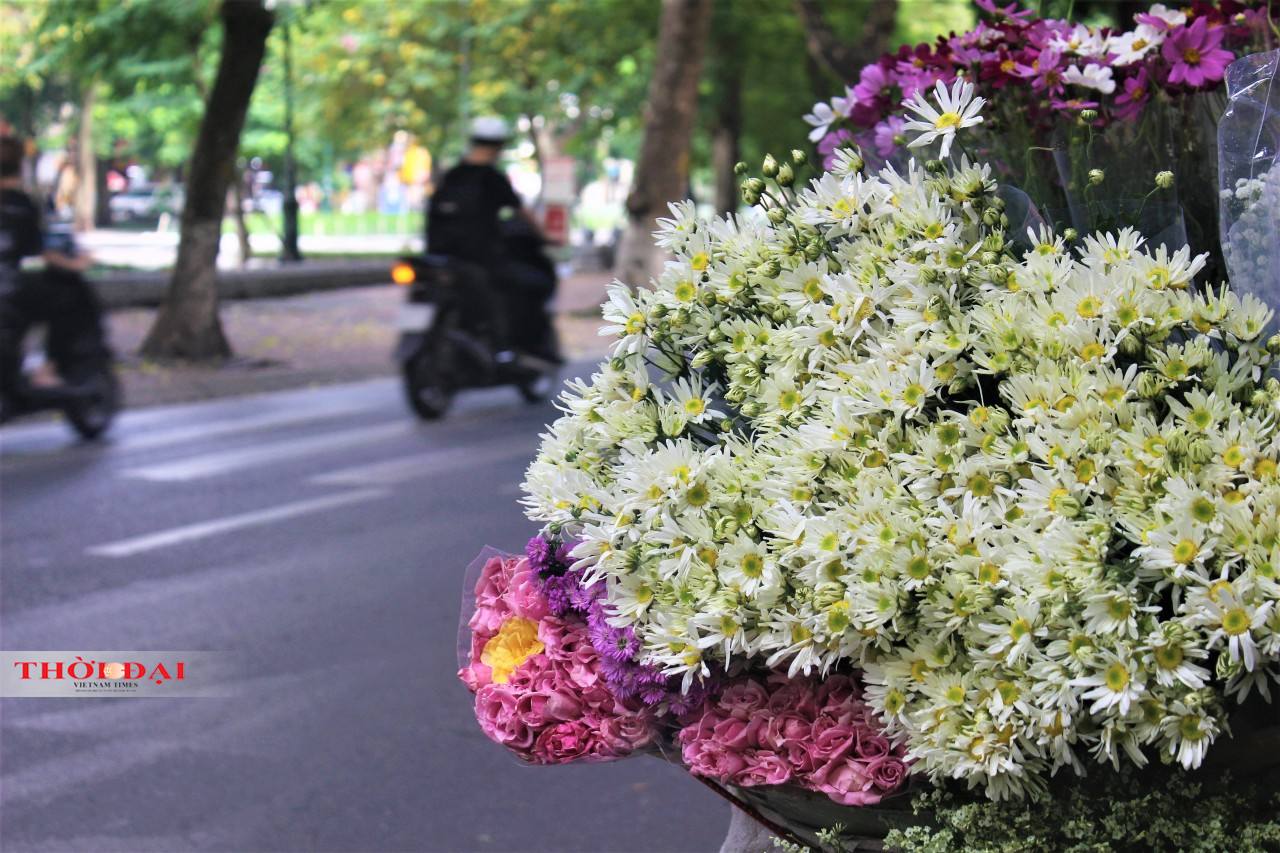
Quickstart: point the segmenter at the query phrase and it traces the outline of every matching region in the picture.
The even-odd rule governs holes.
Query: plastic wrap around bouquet
[[[1133,229],[1084,236],[1073,247],[1043,226],[1012,235],[1007,203],[989,166],[961,157],[875,172],[855,149],[843,149],[827,171],[803,182],[803,153],[743,181],[750,215],[709,220],[678,204],[657,238],[675,257],[647,289],[612,285],[604,313],[614,352],[590,379],[572,382],[526,476],[524,507],[543,528],[522,557],[488,559],[476,582],[462,671],[484,730],[526,760],[544,763],[658,752],[699,776],[766,804],[794,835],[814,823],[808,807],[820,802],[850,825],[916,791],[953,793],[974,804],[1045,802],[1069,779],[1111,779],[1145,766],[1183,775],[1250,745],[1242,720],[1274,721],[1269,703],[1280,674],[1280,381],[1266,378],[1280,348],[1263,336],[1274,310],[1252,294],[1192,286],[1204,258],[1147,245]],[[913,103],[920,138],[948,147],[982,117],[971,85],[962,82]]]
[[[1219,166],[1221,187],[1220,224],[1227,267],[1234,289],[1280,305],[1280,184],[1280,49],[1241,58],[1227,67],[1226,80],[1230,103],[1219,125]],[[1267,332],[1275,332],[1280,325],[1273,320]]]

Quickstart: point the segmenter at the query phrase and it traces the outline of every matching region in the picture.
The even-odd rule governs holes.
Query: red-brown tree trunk
[[[635,285],[643,284],[660,272],[663,255],[654,245],[652,237],[657,218],[668,215],[668,203],[684,199],[688,195],[691,144],[698,103],[698,88],[713,7],[712,0],[663,0],[659,29],[655,67],[650,83],[644,119],[644,136],[637,166],[634,188],[627,199],[628,229],[624,235],[615,272],[622,280]]]
[[[211,90],[191,158],[178,252],[165,300],[140,350],[149,358],[203,361],[224,359],[232,352],[223,332],[218,311],[216,264],[228,188],[235,174],[235,156],[275,15],[258,0],[224,0],[220,13],[224,28],[222,49],[215,81]]]

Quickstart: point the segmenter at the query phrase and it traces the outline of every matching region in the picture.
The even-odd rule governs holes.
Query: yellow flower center
[[[1105,673],[1104,678],[1106,686],[1112,690],[1117,692],[1124,689],[1128,684],[1130,680],[1130,675],[1124,664],[1117,662],[1108,667]]]
[[[1233,608],[1225,613],[1222,620],[1223,629],[1230,635],[1237,636],[1245,633],[1251,628],[1251,619],[1249,613],[1242,608]]]
[[[537,638],[537,623],[518,617],[513,617],[502,624],[497,634],[486,643],[481,655],[481,662],[492,669],[492,680],[496,683],[505,684],[514,670],[521,665],[530,657],[543,651],[545,647],[544,643]]]
[[[1189,47],[1183,50],[1183,58],[1186,63],[1190,65],[1198,65],[1202,60],[1202,56],[1198,49],[1193,47]]]
[[[947,112],[940,115],[935,121],[935,128],[940,130],[959,127],[962,119],[960,114],[953,112]]]

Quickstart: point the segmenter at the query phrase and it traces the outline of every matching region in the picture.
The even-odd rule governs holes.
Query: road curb
[[[341,262],[307,261],[296,264],[241,270],[219,270],[217,276],[219,297],[226,300],[265,298],[358,286],[386,284],[390,281],[390,258],[366,261],[345,261]],[[167,291],[171,276],[169,271],[137,272],[91,276],[90,281],[106,308],[155,307],[161,304]]]

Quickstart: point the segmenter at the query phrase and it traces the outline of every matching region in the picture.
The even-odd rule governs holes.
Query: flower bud
[[[1273,356],[1280,356],[1280,334],[1271,336],[1266,343],[1266,349],[1269,354]]]
[[[745,185],[755,192],[763,194],[767,188],[765,182],[759,178],[750,178],[745,183]]]
[[[762,167],[762,172],[765,177],[769,178],[773,178],[777,176],[779,171],[779,166],[776,160],[771,154],[767,154],[764,159]]]
[[[717,424],[721,432],[730,432],[734,430],[737,422],[731,418],[724,418]]]
[[[1090,169],[1088,173],[1088,183],[1095,186],[1101,184],[1105,179],[1105,172],[1101,169],[1094,168],[1096,169]]]
[[[714,353],[710,350],[702,350],[696,354],[690,362],[691,369],[701,369],[711,362],[714,358]]]
[[[792,149],[791,154],[791,159],[796,166],[804,166],[807,162],[807,154],[803,150],[797,149]]]
[[[1096,110],[1088,108],[1081,111],[1080,117],[1084,122],[1091,123],[1098,118],[1098,114]]]
[[[946,168],[945,164],[940,160],[932,159],[925,162],[925,170],[932,174],[939,174],[944,172]]]
[[[1064,241],[1071,243],[1076,242],[1079,238],[1079,232],[1074,228],[1068,228],[1064,230],[1063,235]]]
[[[620,373],[625,371],[627,366],[626,359],[619,357],[614,357],[609,360],[609,367],[611,371]]]
[[[795,176],[791,164],[785,163],[778,168],[777,179],[780,186],[789,187],[793,185],[795,181]]]
[[[982,264],[989,266],[997,264],[1000,257],[998,253],[990,251],[985,251],[980,254],[979,259]]]
[[[1165,379],[1157,373],[1147,371],[1139,374],[1136,389],[1139,397],[1148,400],[1153,400],[1160,396],[1168,385]]]
[[[742,198],[745,203],[750,206],[754,206],[759,203],[761,197],[760,193],[753,190],[749,187],[744,185],[741,192]]]
[[[748,170],[748,165],[742,161],[738,161],[733,168],[734,174],[740,176],[747,174]]]
[[[1155,180],[1156,185],[1159,189],[1166,190],[1173,187],[1175,181],[1173,172],[1167,171],[1161,171],[1156,175]]]
[[[786,211],[779,207],[773,207],[767,211],[766,216],[769,222],[775,225],[782,224],[786,218]]]

